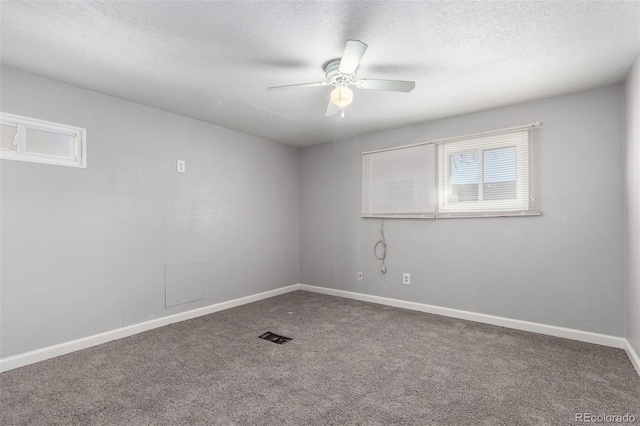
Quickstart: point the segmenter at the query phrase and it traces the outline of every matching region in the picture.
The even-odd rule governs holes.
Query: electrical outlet
[[[360,281],[364,280],[363,279],[363,274],[362,272],[358,272],[357,276],[357,280]]]
[[[410,274],[408,273],[403,273],[403,284],[408,285],[410,285]]]
[[[183,160],[177,160],[177,172],[182,173],[186,173],[186,162]]]

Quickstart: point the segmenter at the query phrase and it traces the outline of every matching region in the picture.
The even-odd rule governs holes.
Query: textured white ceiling
[[[640,1],[493,1],[489,2],[435,1],[188,1],[115,2],[106,0],[77,2],[0,2],[1,63],[67,83],[291,145],[306,146],[455,115],[622,82],[640,51]],[[324,117],[331,86],[284,91],[266,92],[268,86],[324,81],[323,63],[341,56],[346,39],[358,39],[370,45],[358,71],[358,77],[415,80],[417,88],[408,94],[355,90],[354,102],[346,111],[346,117]]]

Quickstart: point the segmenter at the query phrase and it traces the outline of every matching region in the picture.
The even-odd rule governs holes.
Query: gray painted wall
[[[303,149],[300,156],[300,282],[308,284],[393,298],[617,336],[625,336],[625,291],[624,174],[622,165],[624,130],[624,87],[615,86],[447,119]],[[360,218],[361,152],[369,150],[525,124],[539,120],[544,123],[540,132],[542,217],[531,217],[424,220],[385,220],[387,247],[387,275],[381,275],[373,252],[380,220]],[[411,273],[411,286],[401,285],[402,272]],[[357,271],[364,271],[364,281],[357,282]]]
[[[640,55],[626,80],[626,150],[625,154],[626,164],[626,186],[627,264],[627,332],[626,336],[636,353],[640,355],[640,168]]]
[[[48,80],[3,66],[0,110],[88,128],[88,166],[87,170],[0,160],[1,243],[0,356],[4,357],[203,306],[299,282],[620,336],[625,335],[625,254],[623,144],[625,87],[617,86],[477,113],[303,149],[299,157],[297,149]],[[382,276],[373,253],[380,221],[360,218],[360,155],[362,151],[511,126],[539,120],[543,122],[541,133],[542,217],[423,220],[386,220],[388,274]],[[640,281],[638,271],[638,175],[634,165],[639,162],[637,109],[638,105],[638,61],[626,85],[628,271],[627,336],[639,352]],[[205,261],[205,300],[164,308],[164,264]],[[176,159],[187,160],[187,174],[175,173]],[[412,286],[401,285],[401,272],[411,272]],[[365,273],[363,282],[355,280],[358,270]]]
[[[206,305],[285,286],[298,282],[298,149],[80,89],[3,66],[1,84],[1,111],[88,128],[88,169],[82,169],[0,160],[2,237],[1,280],[0,357],[4,357]],[[164,264],[205,261],[205,300],[165,309]],[[186,160],[187,174],[176,173],[176,159]]]

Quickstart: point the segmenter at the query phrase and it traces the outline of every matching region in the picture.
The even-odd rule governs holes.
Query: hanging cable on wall
[[[387,245],[385,240],[384,233],[384,218],[381,221],[381,227],[379,230],[379,240],[374,246],[374,256],[379,260],[381,260],[381,271],[383,274],[386,273],[386,267],[385,262]],[[382,248],[382,252],[381,256],[378,256],[378,248],[379,244]]]

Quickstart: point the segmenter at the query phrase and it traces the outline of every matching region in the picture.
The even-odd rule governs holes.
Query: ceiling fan
[[[331,85],[335,87],[331,94],[326,113],[327,118],[340,112],[344,118],[344,108],[353,102],[353,92],[348,86],[352,85],[360,89],[366,89],[403,92],[408,92],[414,89],[415,85],[414,81],[371,79],[356,79],[356,71],[368,45],[358,40],[347,40],[342,58],[329,61],[324,67],[327,81],[279,86],[269,87],[268,91],[294,88],[311,87],[318,87]]]

